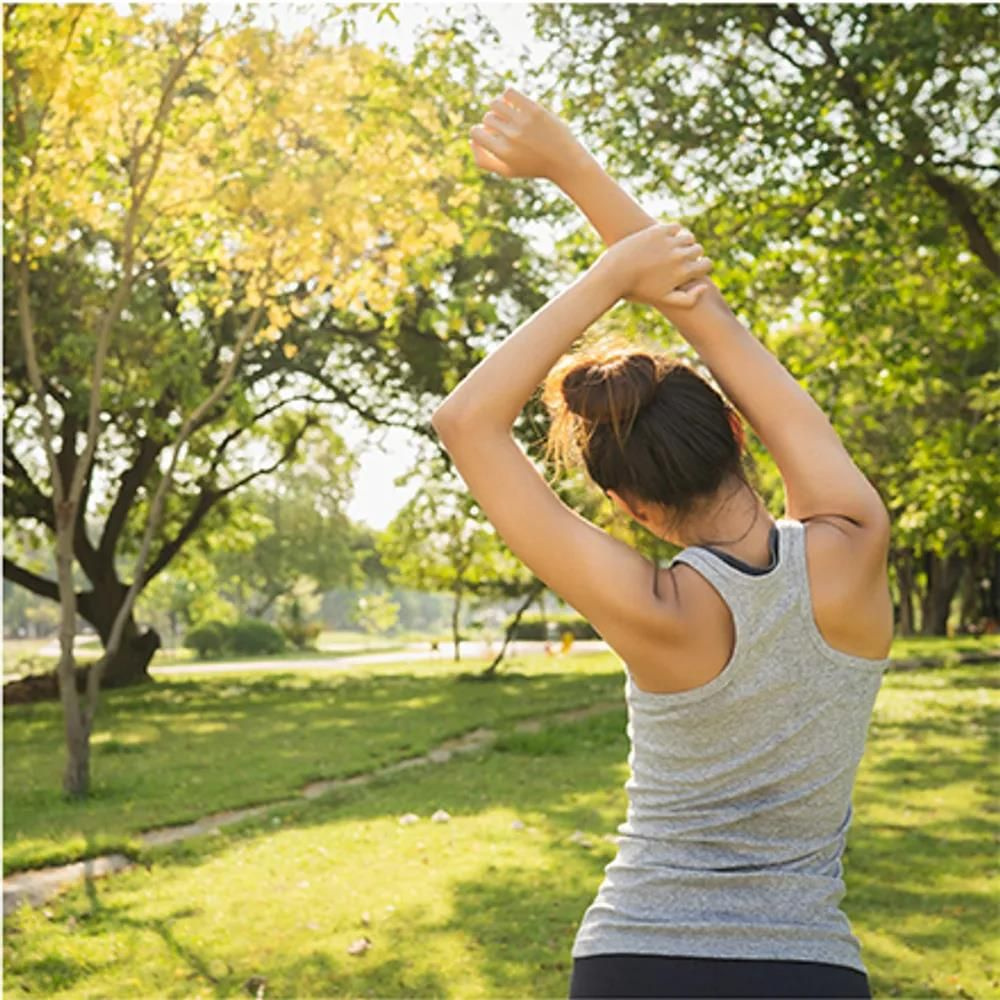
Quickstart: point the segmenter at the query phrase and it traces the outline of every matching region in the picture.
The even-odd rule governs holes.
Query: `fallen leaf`
[[[347,949],[348,954],[353,955],[360,955],[365,953],[371,946],[372,942],[366,937],[361,937],[350,944]]]

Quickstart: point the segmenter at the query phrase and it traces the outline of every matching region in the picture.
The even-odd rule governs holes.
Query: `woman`
[[[573,942],[572,997],[870,997],[858,941],[838,904],[844,893],[841,859],[850,822],[853,783],[893,635],[887,577],[889,517],[876,491],[855,466],[824,414],[775,357],[739,323],[708,276],[711,266],[693,236],[678,224],[659,225],[605,174],[559,119],[514,89],[508,89],[470,134],[477,165],[505,177],[547,177],[576,201],[610,247],[587,271],[482,361],[437,409],[432,422],[470,490],[515,555],[594,625],[624,662],[631,743],[628,813],[617,852]],[[512,421],[542,381],[553,415],[551,446],[560,453],[577,448],[591,477],[623,511],[682,550],[668,566],[657,566],[573,512],[554,494],[511,437]],[[652,305],[669,318],[701,357],[727,398],[685,364],[635,346],[559,359],[592,323],[622,297]],[[786,493],[786,516],[774,519],[741,473],[742,422],[746,418],[778,465]]]

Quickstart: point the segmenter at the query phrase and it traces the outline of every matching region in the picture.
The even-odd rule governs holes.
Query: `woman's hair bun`
[[[593,424],[609,423],[617,430],[630,427],[639,413],[655,396],[661,377],[656,359],[648,353],[633,351],[623,352],[601,358],[584,360],[565,372],[560,386],[567,410]]]

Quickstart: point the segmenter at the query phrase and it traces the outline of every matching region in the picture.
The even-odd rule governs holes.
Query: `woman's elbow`
[[[460,417],[454,404],[447,399],[438,406],[432,414],[430,422],[432,427],[442,441],[456,433],[460,423]]]

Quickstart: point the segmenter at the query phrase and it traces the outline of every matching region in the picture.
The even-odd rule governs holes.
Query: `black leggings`
[[[605,954],[573,959],[569,1000],[600,998],[607,1000],[622,998],[801,998],[872,998],[867,976],[859,970],[841,965],[803,961],[681,957],[634,954]]]

